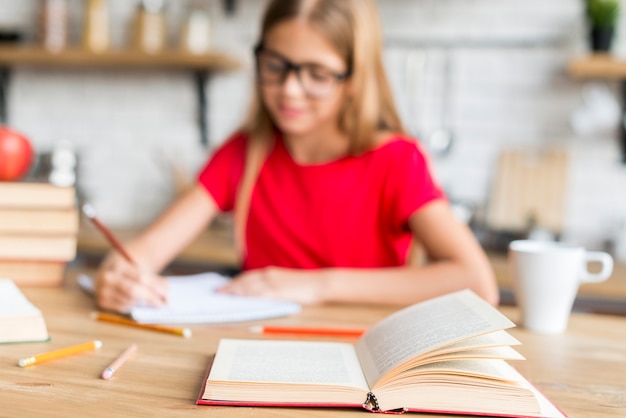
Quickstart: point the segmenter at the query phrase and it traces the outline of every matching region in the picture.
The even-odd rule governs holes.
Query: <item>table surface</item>
[[[366,416],[367,412],[357,409],[254,408],[196,406],[195,400],[203,382],[203,375],[220,338],[265,338],[249,332],[249,327],[260,322],[192,326],[193,336],[187,340],[177,336],[92,320],[89,315],[94,309],[93,301],[77,287],[74,280],[69,280],[62,288],[22,288],[25,295],[44,312],[52,341],[41,343],[0,345],[0,417],[86,417],[132,416],[137,417],[236,416],[274,417],[309,416],[313,417]],[[519,371],[570,417],[626,417],[626,317],[583,313],[574,313],[571,318],[567,332],[560,335],[544,335],[534,334],[519,327],[510,332],[523,343],[518,349],[528,360],[513,363]],[[380,307],[345,305],[306,307],[300,315],[270,320],[263,323],[317,326],[330,325],[340,327],[368,327],[401,307],[396,306]],[[27,368],[17,367],[18,358],[96,339],[103,340],[103,347],[99,350]],[[99,379],[100,374],[122,350],[132,343],[138,343],[139,350],[110,381]],[[502,312],[516,322],[518,313],[513,307],[501,307]]]

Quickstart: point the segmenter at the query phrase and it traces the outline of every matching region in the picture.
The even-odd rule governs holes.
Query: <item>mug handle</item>
[[[601,282],[607,279],[611,274],[613,270],[613,259],[608,253],[602,252],[598,252],[590,251],[586,253],[585,262],[586,260],[585,268],[582,275],[581,281],[586,283]],[[588,263],[596,261],[602,264],[602,268],[600,272],[596,273],[590,273],[587,268]]]

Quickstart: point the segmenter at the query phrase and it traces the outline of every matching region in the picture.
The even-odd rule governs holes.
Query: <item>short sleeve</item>
[[[238,186],[242,175],[245,157],[246,135],[239,133],[226,140],[224,144],[217,149],[200,171],[197,177],[198,182],[210,193],[220,210],[225,212],[233,210]]]
[[[435,178],[429,157],[417,141],[413,140],[400,141],[398,146],[393,150],[397,154],[394,159],[398,163],[393,165],[391,179],[393,183],[392,190],[394,190],[394,209],[395,215],[403,227],[407,226],[408,218],[427,204],[438,199],[445,199],[445,193]]]

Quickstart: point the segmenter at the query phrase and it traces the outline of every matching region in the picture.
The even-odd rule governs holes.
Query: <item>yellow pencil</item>
[[[60,349],[45,353],[38,354],[34,356],[19,359],[18,364],[21,367],[25,367],[68,356],[98,349],[102,347],[102,341],[98,340],[93,341]]]
[[[149,324],[142,324],[121,316],[100,312],[92,312],[92,318],[102,321],[132,326],[145,329],[179,335],[188,338],[192,336],[192,331],[188,328],[176,328],[159,325]]]

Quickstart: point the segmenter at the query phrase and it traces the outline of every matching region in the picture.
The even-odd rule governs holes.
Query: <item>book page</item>
[[[373,388],[382,409],[389,409],[404,407],[417,411],[436,411],[449,413],[453,412],[458,413],[483,416],[515,416],[550,417],[554,415],[544,415],[538,398],[525,378],[504,360],[456,360],[433,363],[411,369],[402,373],[402,379],[390,381],[381,387]]]
[[[464,290],[428,300],[406,308],[386,318],[375,325],[358,340],[356,350],[367,380],[371,388],[381,378],[411,359],[446,345],[480,335],[515,326],[509,319],[470,290]]]
[[[41,315],[40,311],[24,296],[11,279],[0,279],[0,319],[7,320],[11,318],[29,316],[37,316]]]
[[[525,360],[525,358],[517,351],[511,347],[507,346],[501,347],[484,347],[457,351],[441,353],[435,356],[429,356],[415,362],[411,362],[407,364],[407,367],[415,367],[431,363],[451,360],[472,359],[485,359],[490,360],[494,359],[513,360]]]
[[[28,300],[13,281],[9,279],[0,279],[0,343],[9,343],[33,341],[44,341],[49,339],[46,324],[43,316],[40,310]]]
[[[310,341],[221,339],[208,379],[220,381],[331,385],[350,386],[369,390],[352,344],[346,343]]]
[[[409,370],[406,374],[415,375],[428,375],[431,380],[434,380],[434,376],[454,375],[454,377],[447,376],[446,379],[469,377],[487,378],[480,383],[484,385],[495,384],[499,381],[520,383],[526,385],[526,379],[510,365],[503,360],[497,359],[484,359],[478,360],[465,359],[461,360],[446,360],[416,367]]]
[[[506,331],[501,330],[487,334],[469,338],[461,341],[452,343],[431,351],[418,358],[428,359],[442,354],[478,349],[497,347],[503,347],[512,348],[509,346],[519,345],[522,343]]]

